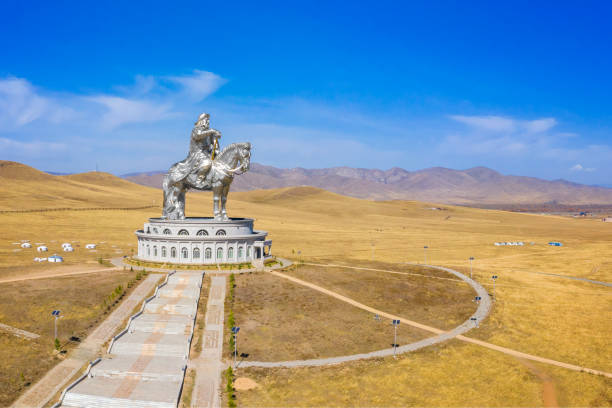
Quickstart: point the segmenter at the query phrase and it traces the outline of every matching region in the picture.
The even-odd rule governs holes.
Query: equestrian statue
[[[210,128],[210,114],[204,113],[199,116],[191,133],[191,138],[188,157],[183,160],[172,165],[163,179],[164,202],[162,218],[170,220],[185,219],[185,192],[190,189],[213,192],[213,210],[215,220],[228,220],[226,209],[226,203],[231,183],[235,175],[244,173],[249,170],[251,143],[232,143],[220,151],[218,142],[222,133],[215,129]]]

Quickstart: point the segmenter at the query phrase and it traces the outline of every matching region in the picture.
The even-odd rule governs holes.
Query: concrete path
[[[212,276],[206,312],[202,352],[198,358],[190,362],[190,367],[196,370],[195,383],[192,400],[192,406],[202,408],[220,407],[220,389],[222,372],[225,367],[221,360],[223,347],[224,305],[226,290],[226,276]]]
[[[186,365],[193,333],[195,318],[203,274],[204,273],[177,273],[169,275],[167,281],[158,287],[155,297],[147,299],[147,304],[128,322],[128,328],[115,337],[109,348],[109,354],[93,367],[87,376],[68,388],[61,402],[63,407],[144,407],[175,408],[178,403],[182,387]],[[148,307],[155,302],[154,308]]]
[[[40,337],[40,335],[20,329],[4,324],[0,323],[0,329],[16,336],[19,337],[30,340],[35,339]]]
[[[32,386],[14,403],[13,407],[42,407],[65,386],[70,379],[91,360],[100,354],[100,348],[117,330],[123,322],[127,319],[134,309],[156,285],[160,278],[159,274],[152,274],[142,281],[122,303],[74,350],[70,353],[70,357],[53,367],[48,373]]]
[[[454,335],[456,339],[484,347],[516,357],[581,372],[586,372],[607,377],[612,379],[612,373],[562,362],[525,353],[461,335]],[[406,323],[414,326],[437,334],[444,333],[442,330],[405,319],[399,316],[392,315],[378,310],[362,304],[342,295],[308,282],[277,272],[269,272],[275,275],[308,287],[373,313],[376,313],[391,319],[399,319]],[[292,366],[309,365],[321,365],[319,364],[310,364],[298,363],[298,361],[288,361],[284,362],[249,362],[242,363],[243,368],[247,365],[269,367],[269,364],[278,364],[275,366],[287,366],[291,362]],[[453,274],[466,281],[476,282],[458,272],[451,269],[438,266],[428,265],[423,265],[425,266],[445,271]],[[311,264],[310,265],[338,267],[353,269],[373,270],[391,273],[395,273],[398,271],[388,271],[379,269],[355,267],[350,266],[326,264]],[[422,341],[402,347],[409,347],[431,339],[426,339]],[[336,358],[350,358],[347,361],[355,360],[350,355]],[[479,294],[484,299],[489,299],[488,294],[484,296]],[[384,349],[378,352],[385,352]],[[305,362],[309,360],[301,360]]]
[[[102,272],[112,272],[117,270],[116,268],[106,267],[106,268],[86,270],[81,271],[63,272],[49,273],[38,275],[27,275],[18,277],[10,278],[6,278],[0,279],[0,284],[5,283],[17,282],[22,281],[29,280],[44,279],[77,275],[89,274],[93,273]]]
[[[134,265],[124,262],[124,257],[117,257],[110,260],[112,264],[118,268],[132,268],[135,270],[143,270],[166,273],[171,272],[200,272],[200,270],[187,270],[171,268],[166,268],[146,267]],[[223,275],[236,274],[260,271],[261,269],[256,268],[242,269],[232,269],[224,270],[217,266],[219,268],[203,270],[205,273]],[[276,257],[279,263],[271,267],[267,267],[265,268],[275,270],[285,268],[293,264],[291,261],[287,259]]]

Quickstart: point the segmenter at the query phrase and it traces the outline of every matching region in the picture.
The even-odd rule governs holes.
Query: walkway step
[[[183,315],[156,314],[150,313],[145,313],[132,321],[129,330],[131,332],[146,332],[151,333],[156,332],[168,334],[182,334],[189,335],[193,327],[193,318],[189,316]]]

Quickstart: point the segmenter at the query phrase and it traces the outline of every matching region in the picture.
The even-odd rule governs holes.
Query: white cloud
[[[214,92],[227,81],[212,72],[195,70],[191,75],[161,77],[137,75],[133,85],[115,87],[115,92],[93,95],[66,93],[56,96],[45,95],[38,90],[26,79],[11,77],[0,79],[0,129],[14,129],[26,126],[37,120],[53,123],[78,122],[91,128],[97,126],[103,130],[113,129],[126,124],[160,121],[178,115],[181,109],[191,104],[201,101]]]
[[[116,96],[98,95],[100,96],[88,97],[86,99],[97,103],[105,107],[106,111],[101,117],[101,121],[103,128],[110,129],[129,123],[135,123],[152,122],[161,120],[171,116],[171,104],[163,104],[145,100],[134,100]]]
[[[536,133],[545,132],[557,125],[556,119],[552,118],[543,118],[535,120],[528,121],[524,121],[520,122],[525,129],[527,131],[531,133]]]
[[[41,96],[32,85],[31,83],[24,79],[12,77],[0,79],[0,128],[9,129],[23,126],[36,120],[41,119],[56,123],[62,122],[72,117],[74,112],[69,108],[63,105],[57,100],[47,97]]]
[[[515,130],[516,124],[515,120],[497,116],[474,116],[452,115],[449,117],[456,121],[463,123],[472,127],[485,130],[498,132],[503,131],[507,132]]]
[[[164,78],[181,86],[181,92],[194,101],[200,101],[213,93],[227,81],[219,76],[211,72],[195,70],[192,75],[176,76],[169,76]]]
[[[24,142],[0,137],[0,150],[4,152],[10,152],[13,154],[39,156],[44,154],[62,152],[67,150],[68,146],[64,143],[60,143],[41,141],[36,141]]]
[[[569,170],[573,172],[582,172],[580,171],[588,172],[592,172],[596,170],[593,168],[586,168],[584,167],[580,164],[574,164],[576,165],[572,166]]]
[[[523,131],[529,133],[539,133],[546,132],[558,124],[555,118],[542,118],[534,120],[520,120],[498,116],[476,116],[450,115],[449,117],[454,120],[467,125],[475,129],[494,132],[508,132]]]

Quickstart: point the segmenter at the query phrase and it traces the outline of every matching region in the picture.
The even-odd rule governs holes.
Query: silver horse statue
[[[228,220],[226,209],[227,198],[231,183],[235,175],[247,172],[250,166],[251,143],[232,143],[219,152],[218,147],[218,140],[221,136],[220,132],[209,128],[209,114],[201,114],[192,132],[189,156],[184,160],[173,165],[163,179],[164,203],[162,218],[172,220],[185,219],[185,194],[190,189],[213,192],[213,211],[215,220]]]

